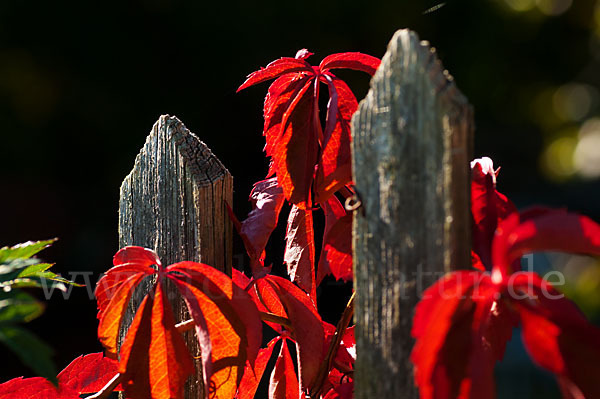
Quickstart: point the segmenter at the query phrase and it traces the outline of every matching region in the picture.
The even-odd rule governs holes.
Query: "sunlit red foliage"
[[[495,390],[493,372],[495,363],[502,359],[507,341],[511,338],[512,327],[521,325],[524,345],[535,363],[555,374],[567,398],[600,398],[600,385],[597,380],[600,370],[597,360],[600,355],[600,329],[590,324],[576,306],[536,273],[520,271],[518,260],[526,253],[540,251],[560,251],[600,255],[600,226],[585,216],[544,208],[535,208],[521,213],[515,212],[506,215],[506,199],[498,196],[493,185],[488,185],[480,195],[474,195],[473,213],[483,211],[473,219],[478,223],[497,224],[493,238],[482,252],[490,254],[491,272],[475,271],[460,271],[448,274],[426,290],[417,307],[413,323],[412,334],[416,340],[411,358],[415,366],[415,378],[422,399],[443,398],[495,398]],[[481,178],[482,169],[478,163],[474,163],[474,192]],[[495,174],[491,167],[482,173],[488,175]]]

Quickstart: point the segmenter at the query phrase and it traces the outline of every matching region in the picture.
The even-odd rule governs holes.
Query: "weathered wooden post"
[[[186,260],[206,263],[231,275],[232,239],[232,228],[225,209],[224,201],[232,202],[233,179],[227,170],[199,138],[192,133],[175,117],[163,115],[157,121],[135,161],[133,169],[123,182],[121,187],[119,209],[119,246],[136,245],[154,249],[164,265]],[[185,398],[200,398],[202,391],[200,352],[194,332],[189,331],[186,337],[187,344],[196,358],[197,377],[189,379],[185,389]],[[183,303],[173,287],[170,295],[177,321],[190,319]],[[130,305],[130,314],[125,324],[129,325],[144,293],[143,288],[135,293]]]
[[[428,44],[419,40],[416,34],[402,29],[395,34],[371,83],[371,89],[353,119],[353,170],[357,191],[362,205],[356,213],[353,232],[356,303],[355,309],[357,350],[355,389],[355,398],[418,398],[409,357],[413,342],[410,335],[413,312],[421,292],[445,271],[470,265],[469,166],[473,125],[472,110],[465,97],[460,93]]]

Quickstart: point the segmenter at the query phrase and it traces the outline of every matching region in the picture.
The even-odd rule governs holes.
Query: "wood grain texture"
[[[119,214],[119,246],[136,245],[154,249],[165,266],[185,260],[205,263],[231,275],[232,253],[232,227],[225,208],[225,201],[232,203],[233,179],[229,172],[198,137],[192,133],[175,117],[164,115],[157,121],[136,158],[133,169],[123,182],[120,191]],[[201,364],[199,360],[195,363],[198,371],[196,378],[191,379],[186,386],[186,398],[200,398],[202,393]],[[174,307],[177,322],[188,319],[189,315],[182,300],[176,292],[175,287],[171,285],[168,295]],[[130,305],[130,313],[125,324],[129,326],[136,309],[150,286],[149,282],[135,293]],[[190,330],[186,337],[191,353],[198,357],[200,353],[194,332]],[[127,331],[124,327],[121,336]]]
[[[414,308],[423,290],[445,272],[470,266],[469,170],[473,126],[471,106],[459,91],[431,48],[411,31],[401,30],[394,35],[379,69],[371,82],[371,89],[352,120],[354,180],[362,205],[356,213],[353,229],[355,287],[357,298],[355,318],[357,346],[355,398],[401,397],[407,399],[418,398],[409,357],[413,343],[410,333]]]

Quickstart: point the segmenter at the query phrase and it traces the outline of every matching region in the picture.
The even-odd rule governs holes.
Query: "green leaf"
[[[7,323],[27,322],[34,319],[43,313],[44,309],[44,305],[28,294],[24,292],[16,290],[5,292],[0,292],[0,325],[3,325]]]
[[[0,327],[0,342],[2,342],[18,355],[22,362],[32,369],[36,374],[46,378],[57,386],[56,370],[51,358],[53,351],[50,347],[41,341],[34,335],[22,328],[13,326]]]
[[[27,259],[49,246],[56,241],[56,237],[55,239],[40,241],[29,241],[24,243],[18,244],[12,247],[6,247],[0,248],[0,263],[5,263],[12,260],[19,259]]]
[[[54,265],[55,264],[45,263],[38,263],[27,267],[19,273],[18,277],[27,277],[35,275],[39,273],[45,272],[48,269]]]

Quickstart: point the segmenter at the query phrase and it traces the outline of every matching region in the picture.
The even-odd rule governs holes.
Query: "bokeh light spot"
[[[573,162],[578,174],[583,177],[591,179],[600,177],[600,118],[592,118],[583,124],[579,132],[579,140],[574,151]]]
[[[550,16],[556,16],[564,13],[570,8],[572,4],[572,0],[536,0],[537,8],[544,14]]]
[[[507,6],[511,8],[514,11],[519,12],[523,12],[531,10],[535,5],[535,1],[533,0],[504,0]]]
[[[550,179],[560,181],[568,179],[574,175],[576,171],[573,160],[573,156],[577,142],[576,138],[569,136],[563,136],[554,140],[547,146],[542,154],[541,161],[542,170]]]
[[[559,87],[555,92],[553,96],[553,106],[555,114],[567,121],[580,121],[587,116],[592,106],[593,102],[598,95],[596,89],[588,85],[573,83],[572,83]]]

